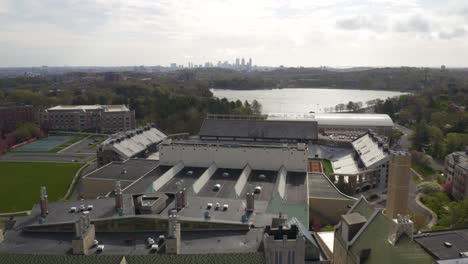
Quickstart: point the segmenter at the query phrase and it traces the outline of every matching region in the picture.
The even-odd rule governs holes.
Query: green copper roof
[[[363,196],[353,205],[353,206],[348,213],[353,213],[355,212],[360,214],[366,218],[367,219],[369,219],[374,212],[375,210],[367,201]]]
[[[416,243],[405,235],[402,236],[394,247],[387,239],[392,227],[390,220],[383,215],[381,210],[378,210],[374,218],[372,217],[364,228],[358,236],[356,240],[350,247],[350,251],[356,260],[358,260],[362,252],[367,249],[370,249],[370,254],[365,263],[393,264],[404,263],[410,263],[414,264],[423,263],[432,263],[432,258]],[[361,213],[366,214],[368,210],[366,210],[364,205],[357,207],[355,212],[364,209]]]

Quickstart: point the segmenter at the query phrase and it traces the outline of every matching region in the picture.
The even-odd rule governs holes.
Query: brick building
[[[135,112],[124,105],[72,105],[70,106],[57,106],[44,110],[41,114],[41,125],[44,129],[51,130],[80,131],[86,131],[106,133],[112,133],[129,130],[135,128]]]
[[[6,133],[14,131],[19,123],[26,122],[34,122],[34,114],[32,105],[27,105],[12,103],[0,103],[0,135],[6,134]]]

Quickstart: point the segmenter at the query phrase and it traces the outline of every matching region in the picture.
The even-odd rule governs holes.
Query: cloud
[[[409,17],[396,22],[394,27],[395,31],[400,32],[412,32],[427,33],[431,31],[431,24],[429,20],[428,20],[424,17],[421,15],[417,14]]]
[[[442,54],[456,47],[460,54],[468,54],[468,47],[462,45],[468,34],[468,6],[465,0],[453,0],[450,5],[438,0],[430,0],[438,6],[422,0],[329,0],[325,1],[313,0],[106,0],[0,0],[0,66],[33,64],[68,65],[142,65],[166,65],[172,62],[185,63],[189,60],[198,64],[208,61],[229,60],[239,57],[251,57],[256,63],[272,65],[353,65],[367,63],[386,65],[390,63],[427,63],[427,57],[394,56],[388,51],[385,56],[374,56],[388,50],[404,54],[422,53],[426,47],[428,52]],[[462,55],[453,59],[463,64]]]
[[[376,18],[372,18],[365,16],[355,16],[348,18],[340,19],[336,21],[336,26],[338,29],[349,30],[359,30],[364,29],[373,31],[377,32],[381,32],[386,31],[386,26],[381,19],[379,22]]]
[[[439,38],[448,40],[452,39],[466,36],[468,32],[463,28],[457,28],[451,31],[442,31],[438,33]]]

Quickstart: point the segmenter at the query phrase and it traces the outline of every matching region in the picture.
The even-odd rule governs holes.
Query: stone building
[[[451,189],[452,196],[458,200],[468,199],[468,150],[464,152],[455,152],[450,154],[446,156],[445,161],[445,168],[446,182],[451,183],[452,188]]]

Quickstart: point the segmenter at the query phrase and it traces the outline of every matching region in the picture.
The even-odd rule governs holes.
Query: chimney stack
[[[177,192],[176,193],[176,210],[179,211],[182,209],[187,206],[187,199],[186,192],[186,188],[183,188],[183,189]]]
[[[171,211],[168,218],[168,237],[166,241],[166,253],[169,254],[179,254],[180,250],[180,245],[181,233],[180,224],[177,220],[177,215],[176,211]]]
[[[408,201],[409,183],[411,171],[411,157],[408,152],[400,151],[392,151],[391,154],[389,165],[388,191],[386,208],[385,210],[385,214],[388,218],[393,219],[397,218],[398,215],[406,215],[408,210],[407,207]]]
[[[123,195],[120,183],[120,181],[116,181],[115,192],[115,208],[116,210],[119,214],[120,216],[123,212]]]
[[[247,193],[246,196],[246,211],[251,213],[252,212],[255,210],[254,199],[254,194],[252,193]]]
[[[45,218],[47,216],[48,212],[48,197],[47,193],[46,188],[45,186],[41,186],[40,206],[41,212],[41,217]]]

